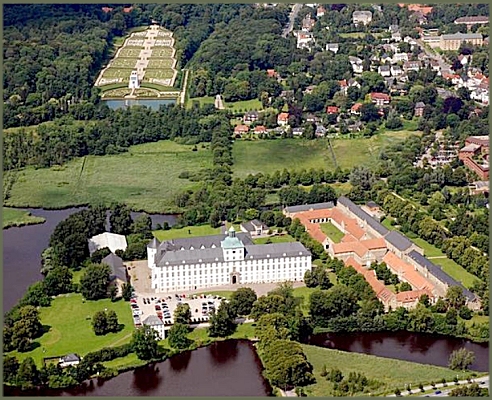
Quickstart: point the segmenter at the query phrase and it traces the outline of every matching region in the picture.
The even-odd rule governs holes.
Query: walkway
[[[293,29],[295,18],[296,20],[297,15],[301,9],[303,5],[304,4],[295,4],[292,9],[291,13],[289,15],[289,23],[287,27],[283,32],[282,37],[286,38]]]
[[[185,104],[185,97],[187,88],[187,84],[189,72],[189,70],[184,70],[185,73],[184,80],[180,97],[180,104],[183,105]]]
[[[489,376],[482,377],[476,378],[468,382],[468,380],[462,380],[458,381],[458,385],[468,385],[472,383],[479,383],[481,387],[488,387],[489,383]],[[442,383],[438,383],[434,386],[428,385],[423,387],[424,391],[434,390],[437,391],[441,388],[452,386],[457,386],[455,382],[446,382],[446,386]],[[399,397],[418,393],[421,390],[417,387],[412,387],[410,393],[406,390],[402,391],[401,395]],[[396,397],[395,393],[387,396],[388,397]],[[455,387],[448,389],[447,392],[453,390]],[[445,392],[438,395],[446,396]],[[431,396],[436,394],[435,393],[427,395]],[[480,382],[485,382],[483,384]]]

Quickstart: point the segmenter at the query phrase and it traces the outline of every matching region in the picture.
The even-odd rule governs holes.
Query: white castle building
[[[131,89],[135,88],[136,89],[140,88],[140,84],[139,82],[138,75],[137,71],[132,71],[130,76],[129,85],[128,87]]]
[[[311,270],[311,254],[302,244],[298,242],[255,245],[248,233],[237,233],[232,226],[226,235],[217,235],[169,240],[161,243],[155,238],[147,245],[148,266],[151,271],[151,287],[157,292],[167,292],[193,290],[231,284],[264,283],[270,283],[288,281],[302,281],[307,270]]]

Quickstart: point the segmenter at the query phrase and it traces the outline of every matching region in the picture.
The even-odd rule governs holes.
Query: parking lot
[[[192,317],[191,324],[198,324],[208,322],[209,318],[209,313],[213,310],[218,308],[222,299],[217,296],[203,296],[193,295],[190,297],[185,296],[157,294],[150,296],[140,296],[137,294],[130,304],[134,317],[138,314],[138,318],[134,318],[134,323],[138,326],[150,315],[156,315],[163,321],[165,325],[172,325],[174,322],[174,312],[178,304],[188,303],[190,307]]]

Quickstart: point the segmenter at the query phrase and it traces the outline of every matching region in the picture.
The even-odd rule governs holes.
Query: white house
[[[352,15],[352,17],[354,25],[358,25],[361,24],[365,25],[369,24],[372,20],[372,12],[370,11],[354,11]]]
[[[404,62],[408,61],[408,54],[406,53],[395,53],[392,58],[392,61],[393,63]]]
[[[143,325],[145,325],[149,326],[157,332],[159,336],[160,340],[164,340],[166,337],[166,327],[165,326],[161,319],[155,315],[150,315],[143,321]],[[168,331],[170,328],[167,329]]]
[[[392,65],[390,69],[391,75],[391,76],[396,77],[402,75],[403,71],[400,66],[396,65]]]
[[[363,71],[363,60],[357,57],[349,56],[349,61],[353,69],[354,73],[362,73]]]
[[[390,66],[387,65],[383,65],[378,67],[378,73],[384,77],[388,77],[391,76]]]
[[[64,356],[59,359],[59,365],[62,369],[63,368],[70,366],[75,366],[79,364],[81,360],[81,358],[77,355],[73,353],[67,354],[69,355]]]
[[[339,44],[337,43],[328,43],[326,46],[326,51],[331,51],[336,54],[338,52],[339,48]]]
[[[91,255],[96,251],[105,247],[108,247],[111,252],[114,253],[118,250],[126,251],[127,246],[126,237],[123,235],[116,234],[108,232],[104,232],[104,233],[94,236],[88,240],[89,251]]]
[[[247,233],[248,233],[252,236],[260,236],[268,234],[269,230],[268,226],[262,222],[256,219],[250,220],[252,221],[242,223],[240,226],[241,231]]]
[[[160,243],[155,239],[147,246],[148,260],[148,266],[151,272],[151,287],[156,293],[163,292],[171,292],[213,287],[232,284],[255,283],[270,283],[286,281],[302,281],[306,271],[311,269],[311,253],[299,242],[255,245],[248,233],[236,233],[232,225],[227,234],[170,240]]]
[[[129,86],[127,86],[131,89],[136,88],[134,89],[140,88],[140,84],[137,71],[133,70],[131,73],[129,81]]]

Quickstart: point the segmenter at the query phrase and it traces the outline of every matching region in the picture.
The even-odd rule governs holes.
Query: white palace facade
[[[287,281],[303,281],[304,275],[307,270],[311,270],[311,254],[302,244],[297,242],[255,245],[248,233],[237,233],[232,226],[227,234],[170,240],[160,243],[155,237],[147,247],[148,266],[151,271],[151,287],[156,293],[193,290],[235,284],[271,283]]]

